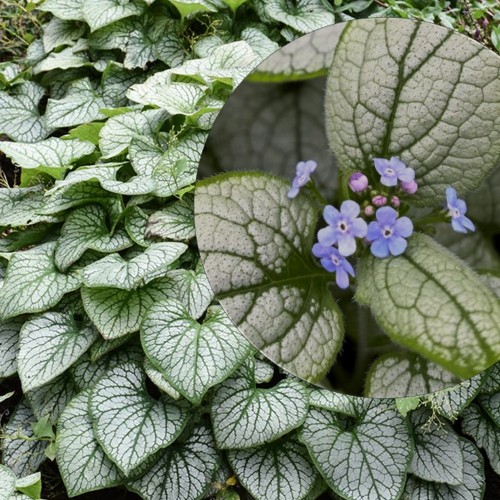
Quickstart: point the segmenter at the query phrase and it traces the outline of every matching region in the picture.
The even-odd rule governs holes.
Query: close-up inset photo
[[[500,496],[500,30],[500,3],[489,0],[0,0],[0,500],[498,500]]]
[[[268,58],[238,88],[218,116],[202,156],[195,199],[195,224],[200,252],[210,284],[233,323],[265,356],[299,378],[348,394],[381,397],[415,396],[439,390],[476,376],[500,359],[499,242],[498,238],[500,127],[500,57],[472,40],[432,24],[398,19],[374,19],[338,24],[304,36]]]

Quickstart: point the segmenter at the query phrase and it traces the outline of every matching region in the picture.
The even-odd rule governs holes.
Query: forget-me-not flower
[[[466,233],[468,228],[471,231],[475,231],[475,227],[472,221],[464,215],[467,211],[467,207],[465,201],[458,199],[456,190],[452,187],[448,187],[446,190],[447,207],[449,211],[448,213],[451,217],[452,228],[457,232]]]
[[[391,207],[385,206],[377,210],[376,215],[377,220],[369,223],[367,234],[367,238],[371,243],[370,249],[372,254],[377,257],[382,258],[386,257],[390,254],[394,256],[401,255],[405,250],[408,242],[404,239],[412,235],[413,229],[413,224],[408,217],[404,217],[398,218],[398,212]]]
[[[352,265],[339,252],[335,247],[329,246],[325,246],[320,243],[316,243],[312,249],[312,254],[321,259],[321,264],[325,270],[336,273],[336,282],[339,287],[344,289],[349,286],[349,275],[354,276],[355,274]]]
[[[337,244],[340,255],[347,256],[354,254],[356,250],[356,243],[355,238],[363,238],[367,232],[367,224],[363,219],[358,217],[360,210],[360,206],[355,202],[351,200],[345,200],[338,211],[335,207],[328,205],[324,208],[323,215],[325,220],[328,224],[328,226],[318,231],[318,240],[321,245],[326,246]]]
[[[398,181],[410,182],[414,180],[415,176],[415,172],[412,168],[408,167],[397,157],[391,157],[390,161],[383,158],[374,158],[374,162],[376,170],[381,176],[381,183],[385,186],[391,187],[397,185]]]
[[[291,199],[296,197],[298,195],[300,188],[307,184],[310,179],[311,174],[314,172],[317,167],[317,163],[313,160],[306,161],[302,161],[297,163],[296,168],[296,175],[292,182],[292,186],[288,192],[287,197]]]

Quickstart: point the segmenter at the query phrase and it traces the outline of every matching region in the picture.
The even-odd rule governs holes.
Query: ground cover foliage
[[[403,2],[325,2],[318,0],[255,2],[228,0],[117,1],[113,0],[47,0],[38,7],[48,15],[42,36],[31,43],[25,60],[0,65],[0,132],[7,137],[0,149],[20,170],[16,186],[0,190],[1,248],[0,329],[0,404],[13,409],[3,418],[0,498],[50,498],[50,488],[41,491],[40,465],[55,458],[68,497],[112,487],[125,488],[145,499],[254,498],[314,499],[323,494],[345,499],[399,498],[480,499],[486,490],[485,462],[500,474],[500,365],[458,386],[426,397],[372,400],[339,395],[292,378],[261,358],[239,334],[214,300],[200,263],[194,237],[193,190],[199,156],[214,119],[233,89],[260,60],[299,35],[350,17],[412,12]],[[498,278],[492,277],[489,284],[498,291]]]

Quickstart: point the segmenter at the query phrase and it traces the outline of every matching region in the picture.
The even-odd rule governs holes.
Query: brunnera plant
[[[39,8],[53,15],[29,50],[26,60],[2,64],[0,72],[0,132],[10,139],[0,143],[0,150],[22,170],[15,186],[0,189],[0,277],[0,404],[10,410],[1,423],[0,498],[50,498],[50,490],[41,490],[41,481],[50,461],[55,459],[68,497],[108,488],[126,488],[143,499],[253,498],[315,499],[324,493],[332,497],[364,499],[433,496],[439,498],[482,498],[485,486],[483,459],[477,447],[484,449],[495,471],[500,472],[498,460],[500,378],[497,366],[457,387],[419,398],[367,400],[333,393],[289,376],[259,356],[228,319],[214,297],[205,275],[194,236],[193,189],[201,149],[218,111],[239,81],[260,61],[289,40],[339,19],[334,6],[320,1],[300,0],[293,8],[284,2],[187,0],[169,2],[46,0]]]

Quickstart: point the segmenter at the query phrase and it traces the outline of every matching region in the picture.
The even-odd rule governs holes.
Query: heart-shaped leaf
[[[44,94],[44,88],[35,82],[27,81],[15,86],[11,93],[0,91],[0,107],[2,111],[0,118],[0,131],[8,136],[14,141],[18,141],[34,143],[45,139],[51,131],[47,126],[44,118],[40,116],[38,105]]]
[[[65,140],[53,137],[36,143],[16,142],[0,142],[0,150],[10,157],[15,164],[27,169],[34,169],[39,167],[54,168],[67,168],[76,160],[93,152],[95,147],[92,143],[75,139],[71,140]]]
[[[471,402],[479,392],[482,382],[485,377],[485,372],[467,380],[455,386],[435,392],[427,396],[426,400],[437,414],[441,415],[453,422]]]
[[[36,9],[51,13],[58,18],[66,20],[72,20],[83,21],[85,20],[81,11],[84,0],[47,0]]]
[[[41,386],[52,380],[72,365],[90,346],[98,338],[98,333],[92,325],[85,325],[79,327],[70,313],[63,314],[56,312],[49,312],[35,317],[24,324],[20,334],[19,352],[17,360],[19,374],[24,392]]]
[[[500,356],[500,303],[497,297],[469,267],[426,235],[416,233],[410,239],[407,251],[400,257],[383,259],[367,256],[360,259],[358,266],[358,287],[355,298],[360,302],[370,306],[378,323],[393,340],[439,364],[459,377],[468,378],[491,366]]]
[[[18,404],[10,417],[9,421],[3,428],[3,435],[8,438],[2,440],[2,463],[11,469],[19,478],[33,473],[37,470],[45,458],[44,451],[47,445],[47,441],[35,439],[32,426],[38,421],[24,398]]]
[[[376,397],[385,398],[396,397],[400,398],[410,396],[422,395],[443,389],[461,382],[458,378],[434,363],[430,362],[424,358],[413,353],[405,352],[393,352],[378,357],[371,366],[366,378],[365,387],[365,396],[370,397]]]
[[[300,33],[307,33],[335,23],[335,17],[329,8],[325,6],[321,0],[299,0],[293,5],[277,0],[271,0],[266,2],[264,7],[267,15],[271,18],[292,28]]]
[[[65,271],[83,255],[86,250],[91,249],[99,252],[106,253],[117,252],[130,247],[132,243],[123,229],[119,229],[112,235],[106,224],[106,212],[102,206],[94,204],[89,204],[76,209],[67,217],[56,245],[55,254],[55,262],[60,271]]]
[[[165,377],[177,390],[194,404],[199,404],[207,390],[228,377],[243,361],[250,353],[252,348],[236,329],[220,307],[209,308],[202,324],[193,319],[185,305],[175,299],[154,304],[148,312],[141,328],[141,338],[146,354],[155,366],[161,370]]]
[[[156,400],[147,393],[145,385],[145,374],[137,364],[122,364],[109,370],[92,389],[89,406],[96,438],[107,454],[125,474],[128,474],[145,460],[162,448],[166,447],[176,439],[186,424],[188,416],[185,406],[164,397]]]
[[[219,463],[219,459],[210,430],[204,426],[199,426],[194,429],[188,439],[178,441],[167,448],[152,467],[146,473],[143,477],[128,484],[128,488],[137,493],[146,500],[168,499],[185,500],[196,500],[205,498],[204,494],[208,489]]]
[[[306,448],[294,440],[284,440],[248,450],[228,450],[228,460],[242,485],[256,498],[263,499],[279,498],[296,499],[305,499],[319,477],[319,473],[310,461]]]
[[[432,418],[432,412],[425,408],[420,408],[410,414],[410,421],[413,427],[413,435],[415,450],[410,464],[409,472],[418,477],[427,481],[457,485],[463,484],[464,478],[464,463],[460,439],[448,422],[437,423]]]
[[[145,111],[133,111],[108,119],[99,134],[100,137],[99,146],[104,158],[110,158],[119,154],[126,150],[135,134],[142,135],[153,135],[160,123],[166,119],[168,114],[161,110],[147,110]]]
[[[178,269],[174,269],[166,275],[171,284],[172,288],[172,294],[183,304],[187,307],[190,315],[193,319],[197,319],[201,317],[214,298],[214,294],[212,290],[200,261],[199,261],[194,270]]]
[[[452,185],[461,193],[477,188],[499,163],[496,154],[499,144],[499,118],[491,113],[491,103],[498,101],[500,61],[495,53],[470,39],[433,24],[400,19],[366,19],[353,21],[344,29],[336,49],[327,85],[326,104],[326,126],[331,149],[338,159],[340,168],[350,171],[373,169],[373,157],[389,158],[396,155],[415,170],[419,189],[412,199],[422,205],[442,203],[446,187]]]
[[[30,188],[0,188],[0,216],[2,227],[9,226],[15,227],[18,226],[26,226],[36,224],[40,222],[58,222],[58,217],[47,215],[40,215],[38,212],[40,205],[43,205],[44,195],[44,190],[42,186],[37,186]]]
[[[218,386],[211,405],[211,411],[214,433],[219,448],[240,449],[252,448],[274,440],[302,425],[307,414],[307,392],[305,386],[297,379],[285,379],[273,387],[264,389],[255,387],[252,363],[241,368],[231,377]],[[255,433],[255,428],[259,428],[259,433]]]
[[[90,391],[85,389],[75,397],[66,408],[58,420],[57,441],[57,460],[67,493],[72,497],[94,490],[115,486],[122,483],[125,479],[124,475],[106,455],[94,437],[92,423],[88,414],[88,407]]]
[[[0,316],[5,319],[25,313],[41,312],[57,304],[65,294],[80,288],[80,280],[75,273],[64,274],[59,272],[55,265],[54,258],[55,242],[43,244],[28,250],[16,253],[11,257],[3,285],[0,289]]]
[[[376,498],[390,500],[399,498],[405,483],[407,467],[410,461],[412,449],[411,440],[406,422],[391,404],[385,401],[372,400],[366,409],[362,409],[355,420],[331,413],[325,410],[311,409],[300,432],[300,439],[306,445],[315,464],[331,488],[345,499],[354,500],[369,500]]]
[[[343,328],[340,313],[328,289],[331,276],[319,269],[313,260],[311,250],[318,213],[310,198],[301,195],[292,201],[286,197],[290,185],[284,180],[261,173],[232,173],[198,183],[195,200],[195,218],[198,243],[204,266],[211,286],[232,321],[249,340],[264,354],[279,365],[304,379],[312,381],[318,380],[328,371],[342,342]]]
[[[479,500],[483,498],[485,483],[483,459],[476,447],[470,442],[464,439],[460,439],[460,443],[464,460],[464,480],[459,486],[426,481],[410,476],[405,487],[403,498],[416,498],[426,500]]]
[[[82,8],[81,11],[85,20],[89,25],[92,32],[102,27],[129,16],[142,14],[145,4],[139,0],[132,0],[124,2],[119,0],[87,0],[81,3]]]
[[[83,284],[91,288],[99,288],[112,287],[130,291],[146,284],[154,279],[165,275],[168,271],[168,266],[174,262],[187,248],[186,244],[174,242],[158,243],[150,246],[137,256],[127,261],[117,253],[105,257],[84,268],[82,275]]]
[[[181,200],[175,202],[163,209],[152,214],[148,219],[145,231],[147,237],[159,238],[163,240],[173,240],[182,241],[191,239],[195,234],[193,211],[194,206],[192,197],[186,197]]]
[[[49,417],[51,423],[56,424],[59,417],[73,397],[79,392],[73,379],[65,374],[63,374],[40,387],[35,388],[29,391],[25,394],[35,415],[38,419]]]
[[[0,322],[0,379],[6,378],[17,372],[17,364],[16,360],[19,348],[19,333],[24,321],[20,319],[17,319],[5,322]]]
[[[464,433],[472,437],[480,448],[484,449],[490,461],[491,466],[495,470],[497,474],[500,474],[500,426],[498,422],[491,418],[481,405],[473,404],[463,410],[462,416],[462,429]]]
[[[160,278],[136,290],[123,290],[115,288],[92,288],[82,287],[81,291],[83,304],[88,315],[104,338],[110,340],[123,336],[138,330],[146,312],[154,303],[171,297],[172,289],[168,278]]]
[[[15,490],[16,477],[14,473],[7,467],[0,464],[0,495],[2,498],[9,499],[13,497]]]
[[[106,107],[106,102],[103,98],[94,88],[89,78],[83,78],[85,79],[75,80],[70,84],[64,97],[60,99],[49,99],[47,103],[47,109],[44,115],[48,126],[55,128],[64,127],[70,127],[81,124],[104,119],[105,117],[99,110]]]

